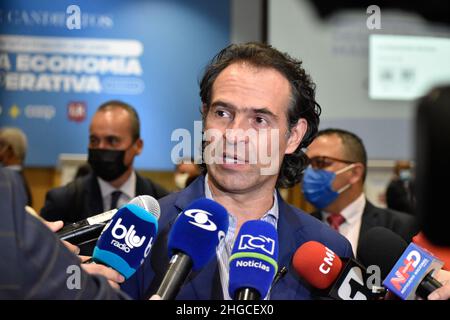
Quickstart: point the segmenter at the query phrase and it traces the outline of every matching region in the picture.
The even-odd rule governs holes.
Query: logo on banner
[[[13,104],[9,110],[9,114],[11,118],[15,119],[19,116],[21,112],[19,107],[15,104],[14,105]]]
[[[85,102],[75,101],[73,102],[69,102],[67,106],[67,111],[68,119],[71,121],[78,122],[82,122],[86,119],[87,113],[87,107]]]
[[[97,13],[86,11],[82,12],[80,7],[77,5],[69,5],[65,10],[55,11],[47,10],[25,9],[17,8],[5,9],[0,11],[0,25],[9,25],[32,28],[37,26],[47,28],[68,28],[69,30],[76,29],[99,29],[104,30],[113,28],[115,23],[114,22],[113,15],[109,13]]]
[[[40,119],[49,121],[55,117],[56,111],[55,107],[51,105],[27,105],[25,108],[24,113],[26,118],[33,119]]]

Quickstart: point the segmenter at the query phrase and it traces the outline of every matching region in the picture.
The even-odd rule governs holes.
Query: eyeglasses
[[[356,163],[353,161],[351,161],[324,156],[318,156],[309,159],[309,163],[312,167],[314,169],[322,169],[326,168],[330,166],[335,162],[340,162],[349,164]]]

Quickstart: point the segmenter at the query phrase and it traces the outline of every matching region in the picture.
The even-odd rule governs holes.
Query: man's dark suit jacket
[[[46,196],[45,204],[41,211],[41,216],[48,221],[62,220],[65,224],[75,222],[103,212],[111,208],[103,208],[103,202],[99,185],[96,176],[91,173],[86,176],[78,178],[65,186],[60,187],[50,190]],[[142,177],[136,173],[136,196],[143,195],[148,195],[158,199],[165,196],[169,193],[160,186],[148,179]]]
[[[372,228],[378,226],[386,228],[401,236],[405,241],[410,242],[412,239],[419,231],[418,226],[414,217],[408,214],[393,210],[376,207],[371,202],[366,199],[366,204],[363,213],[358,243],[364,234]],[[322,220],[322,211],[316,211],[311,214],[318,219]]]
[[[278,261],[279,269],[283,267],[289,268],[287,274],[274,285],[271,292],[271,299],[312,299],[313,295],[309,286],[298,277],[291,264],[291,260],[297,248],[307,241],[315,240],[327,246],[341,257],[353,257],[351,245],[346,239],[323,223],[296,208],[288,205],[278,193],[279,213],[278,227],[279,255]],[[120,287],[134,299],[145,299],[156,292],[167,269],[169,261],[167,249],[168,234],[174,221],[180,212],[184,210],[192,201],[205,196],[204,187],[204,176],[202,175],[185,189],[177,193],[172,194],[160,200],[161,212],[157,238],[150,254],[136,273]],[[177,299],[222,300],[223,296],[216,256],[215,255],[201,271],[190,274],[178,295]]]
[[[408,213],[414,215],[415,213],[415,184],[413,180],[404,181],[401,179],[395,179],[390,182],[386,190],[386,203],[388,208],[402,212]]]
[[[33,206],[31,189],[30,188],[28,183],[23,172],[23,170],[18,171],[18,172],[21,178],[23,185],[24,186],[27,198],[27,200],[26,204],[31,207]]]
[[[4,167],[4,168],[12,170],[18,173],[21,182],[25,190],[26,194],[26,205],[30,206],[31,207],[33,206],[31,189],[30,188],[27,179],[25,178],[24,171],[22,166],[20,166],[20,169],[18,169],[14,168],[18,166],[15,165],[13,166],[8,166]]]
[[[46,226],[36,218],[25,212],[26,195],[18,173],[8,169],[0,168],[0,299],[124,299],[125,295],[111,288],[106,279],[99,276],[91,276],[85,273],[80,266],[79,258],[72,254]],[[78,289],[68,287],[68,283],[76,285],[76,281],[70,281],[69,277],[76,274],[76,267],[80,276]]]

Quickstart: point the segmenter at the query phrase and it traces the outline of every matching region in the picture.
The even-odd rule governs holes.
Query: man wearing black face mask
[[[94,115],[90,127],[88,157],[88,161],[92,169],[92,173],[77,179],[65,186],[47,192],[45,205],[41,211],[42,217],[49,221],[62,220],[66,223],[72,223],[111,209],[119,207],[127,203],[137,195],[149,195],[158,199],[168,194],[162,187],[148,179],[142,177],[134,171],[133,164],[134,158],[141,153],[143,146],[143,141],[140,137],[140,127],[139,118],[134,108],[121,101],[108,101],[100,106]]]

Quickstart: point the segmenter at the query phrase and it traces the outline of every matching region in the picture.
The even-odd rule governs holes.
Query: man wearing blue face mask
[[[410,162],[405,160],[400,160],[396,162],[394,169],[394,178],[390,182],[387,187],[386,192],[386,203],[387,207],[396,210],[411,214],[415,214],[415,193],[414,189],[415,185],[414,178],[412,174],[412,167]]]
[[[319,132],[317,136],[310,145],[306,153],[310,159],[311,163],[304,173],[302,188],[305,198],[319,210],[312,213],[312,215],[328,224],[343,235],[351,242],[354,253],[356,253],[359,240],[368,230],[376,226],[385,227],[400,235],[408,242],[418,231],[415,219],[409,215],[401,212],[376,207],[365,198],[364,191],[364,184],[367,167],[367,156],[365,148],[361,139],[353,133],[340,129],[326,129]]]

